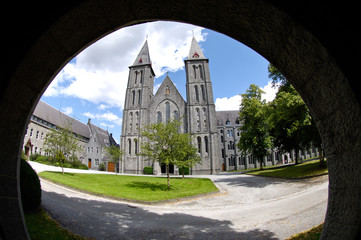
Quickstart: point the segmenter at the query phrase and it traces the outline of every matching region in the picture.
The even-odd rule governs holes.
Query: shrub
[[[106,165],[104,163],[100,163],[99,166],[99,171],[106,171]]]
[[[183,171],[184,171],[184,175],[189,175],[189,167],[180,167],[179,170],[179,174],[182,175],[183,175]]]
[[[37,174],[36,173],[23,157],[21,158],[20,175],[20,181],[21,199],[24,210],[27,210],[36,208],[40,205],[41,201],[41,188],[40,181]]]
[[[153,167],[144,167],[144,172],[143,170],[144,174],[149,175],[153,175]]]

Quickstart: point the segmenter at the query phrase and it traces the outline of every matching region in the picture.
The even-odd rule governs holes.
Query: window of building
[[[196,110],[196,114],[197,120],[196,118],[197,126],[197,131],[200,131],[200,112],[198,108]]]
[[[170,103],[168,102],[166,102],[166,121],[167,123],[170,119]]]
[[[196,65],[193,65],[194,78],[196,79],[197,78],[196,69],[197,68]]]
[[[201,153],[201,137],[199,136],[197,137],[198,149],[198,153],[202,154]]]
[[[135,103],[135,90],[133,90],[132,93],[132,105],[136,104]]]
[[[208,140],[208,136],[206,136],[204,137],[205,145],[205,152],[208,153],[209,153]]]
[[[196,85],[194,86],[195,90],[195,93],[196,101],[199,102],[199,95],[198,86]]]
[[[99,148],[97,146],[96,148],[96,152],[98,155],[99,151]]]
[[[138,143],[137,139],[134,139],[135,155],[136,154],[138,154]]]
[[[179,119],[179,114],[177,110],[174,110],[173,115],[174,119],[178,119],[177,120]]]
[[[204,79],[202,68],[202,65],[199,65],[198,68],[199,68],[200,76],[201,79]]]
[[[135,71],[135,82],[134,82],[136,86],[137,82],[138,76],[138,71]]]
[[[139,90],[137,91],[138,97],[138,105],[141,105],[141,90]]]
[[[128,152],[130,156],[131,154],[131,139],[128,139]]]
[[[30,133],[30,137],[32,137],[33,133],[33,129],[31,129]]]
[[[170,94],[170,90],[169,86],[166,86],[165,90],[165,94],[168,95]]]
[[[95,159],[95,166],[99,166],[99,159]]]
[[[140,80],[139,78],[140,84],[143,84],[144,77],[143,70],[141,70],[140,73]]]
[[[162,122],[162,113],[158,111],[157,114],[157,121],[158,123]]]
[[[204,102],[206,99],[205,94],[205,90],[204,85],[201,85],[201,88],[202,98]]]

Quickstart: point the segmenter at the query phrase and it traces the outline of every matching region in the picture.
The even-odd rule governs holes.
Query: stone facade
[[[76,153],[77,158],[91,169],[99,169],[99,164],[103,163],[108,167],[109,158],[104,151],[104,146],[117,145],[111,134],[109,134],[107,130],[102,129],[92,124],[89,118],[87,125],[75,119],[70,117],[50,106],[43,101],[39,101],[31,117],[30,122],[26,131],[25,134],[22,148],[27,156],[33,154],[48,155],[44,150],[44,141],[47,133],[49,133],[52,129],[61,128],[68,124],[71,126],[74,136],[76,137],[78,146],[80,146],[82,150]]]
[[[125,173],[132,173],[141,174],[145,166],[149,166],[152,164],[143,160],[142,157],[137,155],[140,149],[140,145],[143,140],[140,134],[140,128],[149,124],[157,122],[165,122],[172,118],[181,118],[182,124],[180,131],[190,133],[194,138],[194,144],[198,147],[202,160],[202,164],[197,165],[191,169],[191,174],[211,174],[219,172],[219,163],[218,136],[215,115],[215,107],[213,99],[213,94],[208,65],[208,59],[205,58],[195,38],[193,38],[188,58],[185,62],[186,76],[187,101],[184,100],[171,80],[167,75],[155,95],[153,93],[154,79],[155,75],[152,68],[149,53],[147,41],[146,41],[130,69],[124,109],[121,140],[121,148],[125,150],[121,167],[121,171]],[[164,172],[159,164],[155,162],[154,169],[154,173],[157,174]],[[174,174],[178,173],[178,168],[174,165],[171,169]]]

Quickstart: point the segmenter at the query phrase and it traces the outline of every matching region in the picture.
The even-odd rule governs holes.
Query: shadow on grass
[[[130,188],[135,188],[144,190],[159,191],[165,191],[174,190],[172,186],[171,185],[169,190],[167,187],[167,184],[157,183],[144,182],[140,182],[136,181],[137,182],[132,182],[125,185]]]

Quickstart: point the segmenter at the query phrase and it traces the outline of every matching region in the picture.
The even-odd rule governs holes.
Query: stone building
[[[144,161],[142,157],[136,154],[140,151],[141,142],[144,140],[140,134],[140,128],[149,124],[157,122],[165,122],[172,118],[180,118],[182,123],[180,131],[190,133],[194,138],[194,143],[198,148],[199,153],[202,158],[202,164],[197,165],[191,169],[191,174],[213,174],[219,172],[219,152],[218,145],[219,145],[215,114],[215,107],[213,97],[213,93],[209,70],[208,61],[203,54],[195,38],[193,37],[188,57],[185,61],[186,81],[186,102],[182,97],[168,75],[154,95],[153,91],[155,74],[152,68],[147,41],[144,44],[133,64],[129,68],[129,75],[124,108],[121,141],[121,148],[125,150],[121,167],[121,172],[141,174],[145,166],[150,166],[152,163],[148,161]],[[154,174],[160,174],[166,170],[156,162],[154,166]],[[177,175],[178,171],[176,166],[171,166],[171,171]]]
[[[109,134],[107,130],[102,129],[92,124],[90,118],[87,124],[85,124],[75,119],[70,117],[54,108],[42,101],[39,101],[32,115],[24,137],[23,145],[23,149],[26,155],[34,154],[47,155],[47,154],[44,150],[44,142],[46,134],[50,132],[53,129],[62,128],[66,126],[66,124],[70,125],[73,131],[73,134],[82,150],[76,153],[77,158],[84,164],[85,164],[91,169],[98,169],[100,163],[104,163],[106,165],[107,169],[114,170],[114,166],[109,161],[109,157],[104,153],[104,146],[117,145],[111,134]]]
[[[240,132],[239,127],[241,126],[239,120],[239,111],[216,111],[217,126],[220,143],[220,161],[222,171],[239,170],[259,167],[259,160],[254,158],[251,154],[245,154],[240,151],[237,146],[240,138]],[[264,157],[263,166],[280,165],[290,163],[291,161],[295,161],[295,151],[291,151],[291,153],[281,153],[276,149],[272,149],[270,154]],[[303,149],[299,151],[299,159],[306,159],[315,157],[319,156],[318,149],[312,148],[308,149]]]

